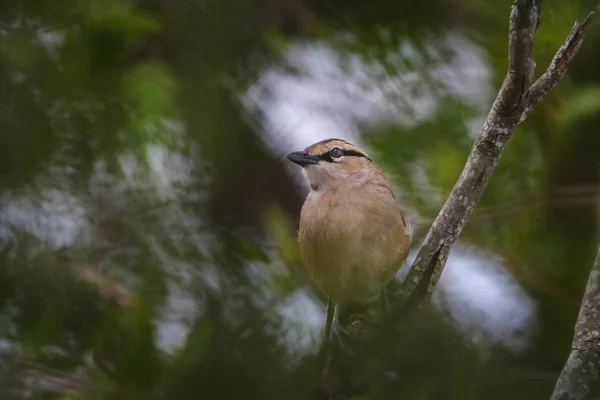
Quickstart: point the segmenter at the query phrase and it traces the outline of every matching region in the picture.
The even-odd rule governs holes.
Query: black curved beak
[[[307,152],[303,151],[296,151],[298,152],[293,152],[287,155],[287,158],[291,161],[303,167],[307,165],[316,164],[318,164],[319,160],[317,157],[309,155]]]

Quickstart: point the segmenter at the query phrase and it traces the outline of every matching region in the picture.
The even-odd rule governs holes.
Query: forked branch
[[[428,300],[442,273],[451,249],[461,232],[488,183],[510,138],[518,125],[523,122],[548,92],[552,90],[563,78],[568,66],[582,45],[585,30],[589,25],[594,12],[590,13],[582,23],[576,22],[566,40],[556,54],[547,71],[532,85],[535,65],[533,58],[533,41],[538,19],[540,2],[533,0],[517,0],[513,6],[510,18],[509,41],[509,65],[506,77],[472,149],[462,173],[442,209],[434,221],[412,266],[401,286],[400,294],[401,302],[400,307],[408,304],[411,308]]]

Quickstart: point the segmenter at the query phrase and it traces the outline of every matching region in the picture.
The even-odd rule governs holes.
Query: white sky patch
[[[461,329],[476,342],[482,340],[502,346],[514,352],[519,352],[525,349],[535,333],[537,321],[537,305],[527,294],[516,279],[505,270],[502,258],[496,255],[459,242],[453,248],[437,287],[433,295],[433,302],[439,306],[446,308]],[[408,273],[408,265],[412,265],[417,254],[413,250],[396,277],[401,280]]]
[[[387,60],[398,66],[398,74],[390,75],[379,61],[367,61],[358,54],[349,54],[324,43],[299,41],[291,43],[283,63],[299,72],[293,73],[277,65],[266,68],[247,92],[242,95],[242,102],[250,113],[259,117],[264,141],[269,149],[282,158],[289,152],[300,150],[311,144],[324,139],[336,137],[352,142],[368,151],[360,137],[360,126],[390,122],[409,127],[434,116],[445,97],[454,96],[481,110],[482,115],[487,112],[492,98],[491,77],[485,54],[482,50],[460,34],[450,32],[441,40],[426,46],[430,58],[435,61],[426,64],[421,55],[410,41],[404,41],[396,52],[390,54]],[[290,163],[283,164],[300,187],[307,187],[298,168]],[[479,131],[477,117],[470,130],[475,133]],[[441,57],[441,50],[450,53],[451,57]],[[411,68],[405,68],[406,62],[410,60]]]
[[[46,188],[36,195],[25,194],[19,195],[8,194],[3,196],[0,208],[0,238],[3,247],[7,245],[15,244],[15,232],[24,232],[37,238],[44,246],[45,250],[51,250],[70,245],[89,233],[89,226],[87,220],[87,210],[85,202],[79,198],[61,190]]]
[[[61,184],[60,178],[52,176],[47,182],[43,179],[36,179],[37,187],[48,183],[48,187],[43,187],[37,192],[33,186],[22,190],[5,193],[0,200],[0,240],[6,244],[14,239],[14,232],[24,232],[37,238],[47,250],[70,246],[85,239],[89,241],[91,233],[88,198],[69,193],[68,188]],[[111,175],[106,172],[106,165],[102,160],[98,161],[93,175],[90,181],[90,195],[106,195],[108,189],[112,190],[114,200],[127,202],[127,191],[134,189],[148,189],[147,195],[156,196],[160,199],[174,199],[177,194],[174,188],[179,185],[191,184],[194,180],[193,162],[184,156],[161,145],[152,145],[147,148],[147,161],[140,160],[132,154],[124,154],[119,157],[122,175]],[[59,171],[50,165],[48,171]],[[68,181],[69,177],[65,175],[64,180]]]
[[[157,333],[157,346],[162,350],[168,353],[172,353],[178,350],[184,345],[186,341],[195,318],[198,318],[200,312],[197,301],[192,294],[184,290],[179,285],[172,283],[168,283],[168,290],[167,301],[162,309],[160,317],[155,322]]]
[[[320,341],[321,331],[325,322],[326,309],[324,308],[322,303],[313,297],[308,289],[304,288],[296,291],[285,299],[287,300],[280,304],[278,311],[283,318],[283,322],[280,328],[282,333],[282,339],[286,344],[290,352],[298,354],[316,351]]]
[[[378,61],[365,61],[360,55],[341,53],[327,44],[316,42],[297,42],[290,44],[284,63],[300,72],[292,73],[275,65],[265,69],[256,82],[241,98],[250,112],[261,116],[264,132],[264,140],[273,151],[281,155],[301,149],[314,142],[331,137],[338,137],[360,145],[359,124],[376,124],[384,122],[392,122],[408,126],[429,118],[436,112],[442,98],[449,94],[486,111],[491,94],[490,74],[484,52],[464,37],[455,33],[449,33],[438,45],[453,55],[448,59],[441,58],[439,47],[428,46],[428,53],[435,61],[426,65],[410,41],[403,42],[398,51],[390,55],[391,61],[398,60],[397,65],[404,65],[403,60],[408,60],[416,67],[409,69],[398,66],[398,75],[389,75]]]
[[[525,292],[515,278],[502,268],[503,261],[500,257],[463,246],[455,245],[449,258],[434,296],[435,302],[448,308],[451,315],[468,334],[476,341],[482,339],[504,346],[515,352],[525,350],[535,331],[537,305]]]
[[[191,184],[204,177],[195,174],[194,163],[192,159],[175,150],[170,149],[161,144],[148,144],[145,149],[145,159],[129,152],[118,155],[118,162],[121,169],[121,175],[112,176],[106,171],[107,167],[104,160],[97,160],[95,167],[95,173],[91,180],[93,184],[97,184],[104,189],[107,184],[116,190],[125,192],[134,189],[148,190],[148,195],[153,195],[162,200],[175,200],[179,198],[176,187],[180,185],[184,187]]]
[[[65,34],[54,30],[40,28],[38,30],[37,37],[39,41],[46,49],[51,58],[58,62],[59,59],[60,51],[65,41]]]
[[[176,185],[188,186],[194,182],[196,178],[194,174],[194,164],[191,159],[177,152],[174,152],[161,145],[154,144],[147,147],[147,151],[148,165],[152,172],[152,178],[158,195],[163,198],[168,198],[176,196],[178,192],[175,188]]]

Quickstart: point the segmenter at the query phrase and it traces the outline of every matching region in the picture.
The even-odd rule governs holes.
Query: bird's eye
[[[343,151],[339,147],[335,147],[330,150],[330,155],[334,158],[341,158],[343,155]]]

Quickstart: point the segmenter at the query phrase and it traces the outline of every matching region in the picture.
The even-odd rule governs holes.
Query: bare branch
[[[410,271],[402,284],[400,296],[404,302],[410,301],[410,305],[419,304],[431,295],[441,275],[451,249],[484,191],[514,130],[533,110],[547,93],[558,84],[566,72],[568,66],[581,46],[584,38],[583,33],[590,23],[593,12],[588,15],[583,23],[576,22],[565,42],[558,51],[546,72],[531,86],[534,71],[533,48],[533,38],[540,6],[533,0],[517,0],[513,6],[510,19],[509,40],[509,69],[498,95],[469,156],[466,164],[455,186],[434,222],[424,242]]]
[[[593,10],[587,16],[582,23],[577,20],[565,42],[557,52],[550,65],[543,75],[532,85],[527,96],[525,108],[521,116],[521,122],[525,120],[527,117],[540,102],[545,95],[553,89],[561,81],[565,74],[568,66],[579,50],[584,40],[584,32],[591,22],[592,17],[595,14]]]
[[[459,178],[442,209],[434,221],[410,271],[402,284],[400,295],[403,303],[418,304],[429,297],[440,277],[451,249],[488,184],[505,147],[521,119],[525,105],[525,98],[533,79],[535,64],[533,58],[533,41],[539,15],[539,3],[534,0],[517,0],[513,5],[510,17],[509,38],[509,65],[508,72]]]
[[[590,273],[575,327],[574,337],[571,351],[557,382],[550,400],[581,400],[586,399],[590,391],[590,384],[598,378],[598,372],[600,366],[600,247]]]

